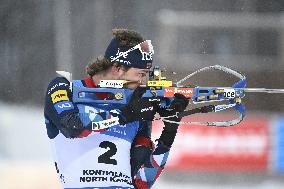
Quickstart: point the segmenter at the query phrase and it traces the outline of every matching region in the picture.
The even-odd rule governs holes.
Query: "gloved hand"
[[[209,105],[207,106],[206,106],[199,108],[201,113],[206,113],[213,112],[215,110],[215,106],[213,105]]]
[[[161,115],[159,116],[165,117],[173,115],[176,115],[177,112],[181,113],[182,112],[185,110],[189,103],[189,101],[184,95],[176,93],[174,96],[176,96],[175,97],[170,106],[169,109],[159,109],[158,112]],[[174,123],[164,122],[164,127],[162,133],[157,141],[161,144],[169,148],[171,147],[174,141],[177,131],[179,125]],[[180,122],[181,118],[182,117],[172,117],[167,119],[168,120],[178,122]]]
[[[120,124],[125,124],[131,122],[140,120],[151,121],[153,120],[158,108],[159,102],[160,104],[160,99],[155,97],[147,98],[149,97],[142,97],[142,95],[146,92],[145,88],[138,87],[134,92],[130,100],[129,104],[120,108],[121,113],[119,116],[119,120]]]
[[[171,104],[169,108],[167,109],[159,109],[158,112],[161,115],[159,116],[165,117],[169,116],[176,115],[177,112],[181,113],[182,112],[185,110],[189,103],[189,101],[184,95],[177,93],[174,95],[174,99]],[[181,120],[181,118],[175,117],[171,118],[169,118],[169,120],[176,121],[178,121],[177,122]]]

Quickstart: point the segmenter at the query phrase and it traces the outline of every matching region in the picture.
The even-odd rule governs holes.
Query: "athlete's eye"
[[[139,77],[146,77],[146,73],[138,73]]]

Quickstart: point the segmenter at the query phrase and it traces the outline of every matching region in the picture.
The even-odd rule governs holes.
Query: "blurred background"
[[[137,30],[147,39],[151,39],[155,48],[155,64],[160,65],[168,79],[176,81],[194,71],[203,67],[217,64],[229,67],[247,76],[248,87],[284,88],[284,0],[157,0],[153,1],[113,0],[48,0],[0,0],[0,84],[1,88],[0,99],[0,189],[34,189],[38,188],[49,189],[56,189],[60,187],[54,167],[43,118],[43,104],[46,87],[50,80],[56,76],[55,70],[65,70],[73,73],[73,80],[85,77],[85,67],[88,62],[103,53],[112,36],[111,29],[122,27]],[[245,120],[240,125],[229,128],[214,128],[195,126],[183,126],[173,147],[167,169],[153,188],[195,188],[199,189],[230,188],[238,189],[243,188],[276,189],[284,187],[284,102],[284,94],[248,94],[245,100],[248,112]],[[188,82],[203,86],[231,86],[235,79],[220,72],[210,72],[199,76]],[[155,122],[153,138],[159,135],[160,122]],[[214,119],[225,119],[227,115],[209,115]],[[202,120],[208,118],[203,116]]]

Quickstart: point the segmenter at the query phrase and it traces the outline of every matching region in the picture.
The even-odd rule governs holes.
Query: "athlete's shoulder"
[[[64,77],[56,77],[50,81],[49,86],[52,85],[56,84],[65,85],[70,85],[70,82]]]
[[[48,85],[47,89],[47,93],[48,95],[54,91],[61,89],[70,89],[70,83],[66,78],[62,77],[57,77],[53,79],[52,79]]]
[[[55,108],[58,114],[60,114],[64,110],[69,110],[74,109],[74,105],[72,103],[72,88],[71,90],[72,85],[70,83],[66,78],[62,77],[56,77],[50,82],[46,91],[45,104],[45,108],[46,112],[55,112]]]

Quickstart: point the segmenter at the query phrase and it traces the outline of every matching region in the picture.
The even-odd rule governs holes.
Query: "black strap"
[[[205,106],[198,108],[193,109],[182,112],[177,115],[180,117],[182,117],[198,113],[206,113],[213,112],[215,110],[215,106],[213,105],[208,105],[210,106]]]

